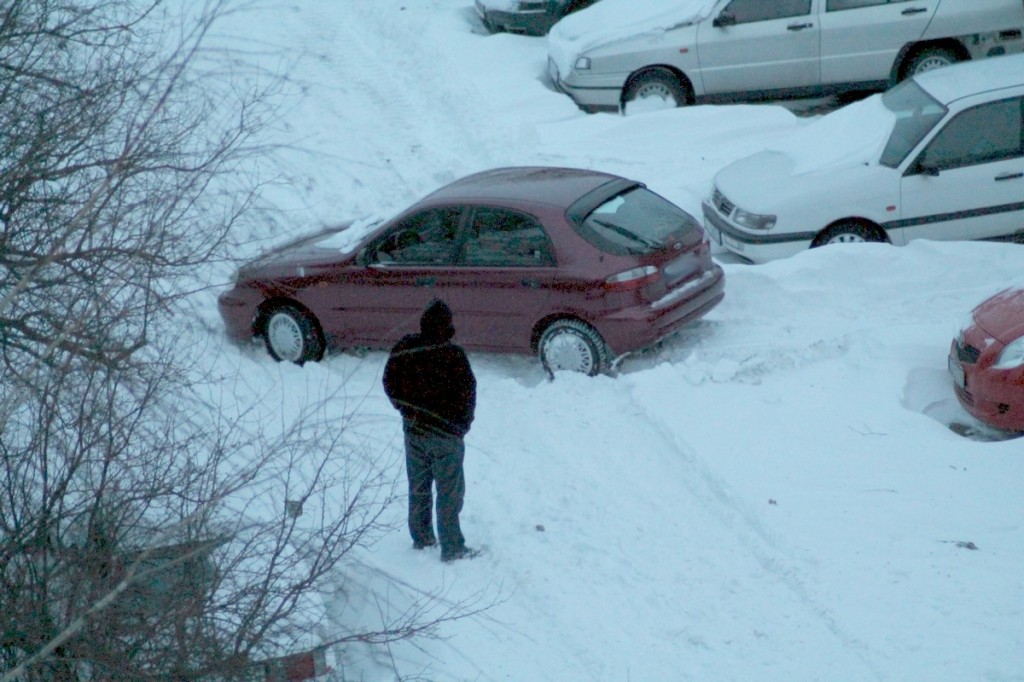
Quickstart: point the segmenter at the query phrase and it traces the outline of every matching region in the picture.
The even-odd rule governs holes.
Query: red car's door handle
[[[436,282],[436,278],[432,277],[420,277],[415,280],[415,286],[429,287],[433,287]]]
[[[535,289],[541,286],[539,281],[535,280],[523,279],[521,282],[522,286]]]
[[[996,181],[1002,181],[1018,179],[1024,178],[1024,172],[1019,173],[1007,173],[1000,175],[995,178]]]

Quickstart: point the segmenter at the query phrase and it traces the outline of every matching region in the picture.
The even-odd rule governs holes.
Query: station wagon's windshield
[[[638,187],[615,196],[601,204],[586,216],[579,228],[581,236],[596,247],[606,252],[619,255],[652,253],[659,250],[697,226],[694,219],[687,213],[656,194],[642,187]]]
[[[947,113],[947,108],[928,94],[914,80],[906,80],[882,95],[882,103],[897,116],[895,125],[879,161],[880,165],[896,169],[908,155]]]

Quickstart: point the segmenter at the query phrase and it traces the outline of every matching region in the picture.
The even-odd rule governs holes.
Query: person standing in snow
[[[436,299],[427,306],[420,319],[420,333],[405,336],[392,348],[383,375],[384,390],[392,404],[402,414],[409,488],[409,528],[415,550],[437,545],[431,515],[433,485],[437,488],[437,535],[440,540],[442,562],[474,557],[478,552],[466,546],[459,522],[465,491],[463,464],[465,450],[464,441],[474,417],[476,398],[476,381],[464,349],[452,342],[455,332],[450,308],[443,301]]]

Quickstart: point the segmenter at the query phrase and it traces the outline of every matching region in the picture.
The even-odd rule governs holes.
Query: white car
[[[548,36],[549,74],[555,86],[569,95],[583,110],[645,109],[724,99],[778,98],[848,90],[881,90],[911,75],[951,63],[1024,51],[1024,4],[1019,0],[605,0],[559,21]]]
[[[475,9],[484,26],[491,32],[503,31],[512,33],[536,36],[544,35],[562,17],[591,5],[598,0],[475,0]]]
[[[890,90],[827,114],[771,148],[734,162],[716,173],[713,189],[702,205],[706,229],[713,240],[747,260],[761,262],[787,256],[808,248],[839,242],[875,241],[902,244],[914,239],[953,240],[1009,238],[1024,236],[1024,54],[956,65],[915,76]]]

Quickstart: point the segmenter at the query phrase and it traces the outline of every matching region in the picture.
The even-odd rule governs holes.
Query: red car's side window
[[[377,248],[376,259],[380,262],[393,262],[399,264],[435,265],[451,264],[453,260],[460,215],[459,208],[427,209],[407,218],[387,235]]]
[[[474,212],[471,226],[462,250],[461,264],[469,266],[490,267],[531,267],[556,265],[550,240],[540,223],[532,216],[500,208],[477,208]]]

